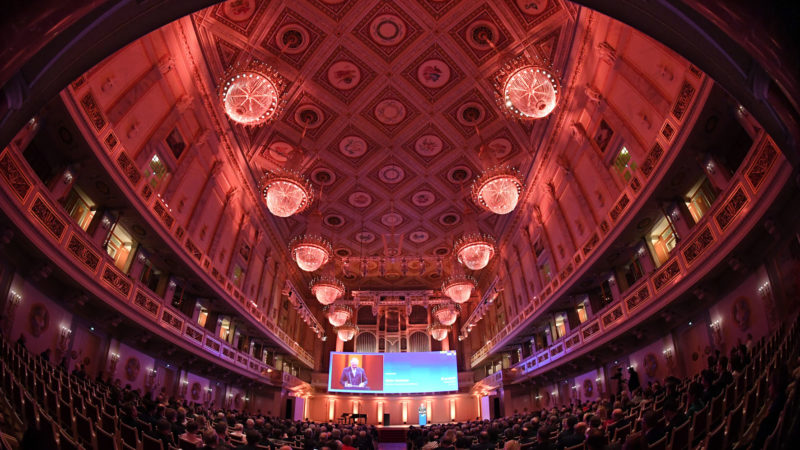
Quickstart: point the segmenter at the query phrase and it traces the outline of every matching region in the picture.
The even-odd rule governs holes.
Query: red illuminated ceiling
[[[240,146],[256,179],[264,168],[283,167],[289,154],[302,147],[304,172],[324,198],[309,209],[322,209],[323,231],[333,243],[336,256],[369,257],[367,282],[362,281],[360,262],[351,260],[345,280],[349,287],[437,288],[446,274],[453,242],[464,229],[463,215],[471,181],[487,166],[501,162],[528,171],[538,150],[530,138],[535,127],[545,127],[547,119],[531,124],[509,120],[499,105],[495,82],[502,63],[516,57],[547,59],[563,65],[568,39],[564,37],[574,25],[571,10],[558,0],[477,2],[423,0],[398,2],[317,0],[273,1],[229,1],[194,14],[192,18],[211,77],[219,80],[230,66],[253,57],[274,67],[288,81],[284,109],[273,123],[257,128],[245,128],[231,123],[232,142]],[[484,212],[467,199],[467,204],[477,215],[481,231],[501,237],[510,219]],[[307,212],[300,216],[270,219],[285,242],[304,230]],[[443,256],[444,273],[440,273],[436,256]],[[419,257],[427,260],[421,277]]]

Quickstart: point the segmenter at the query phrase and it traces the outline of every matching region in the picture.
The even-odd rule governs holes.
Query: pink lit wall
[[[735,289],[724,297],[709,309],[709,315],[711,323],[718,322],[720,331],[718,335],[720,349],[727,354],[733,346],[747,341],[747,333],[752,334],[754,342],[768,334],[770,328],[777,324],[769,324],[767,310],[770,304],[763,287],[768,284],[766,271],[762,265],[756,272],[749,276]],[[712,339],[716,336],[712,331]]]
[[[107,363],[107,370],[112,371],[112,380],[120,379],[122,386],[130,384],[133,389],[141,389],[144,394],[147,390],[145,384],[146,380],[145,378],[149,373],[150,369],[155,368],[155,361],[152,357],[130,347],[115,340],[111,342],[109,353],[119,355],[119,359],[115,365],[109,356]],[[156,375],[156,384],[158,384],[158,375]]]
[[[665,350],[670,350],[674,351],[674,346],[671,336],[668,335],[648,345],[629,355],[629,364],[635,369],[638,374],[640,382],[643,387],[647,386],[649,382],[653,382],[657,380],[661,383],[668,376],[675,373],[676,365],[674,358],[670,358],[671,362],[667,360],[668,353],[664,354]],[[627,371],[623,370],[623,373],[627,379]]]
[[[62,328],[66,330],[72,330],[72,314],[49,298],[32,284],[16,275],[13,280],[10,290],[20,294],[21,300],[14,313],[9,338],[15,342],[21,334],[25,336],[27,349],[37,355],[48,348],[52,350],[50,361],[54,364],[58,364],[63,356],[68,354],[70,342],[72,338],[71,333],[65,334],[65,339],[62,339]],[[70,364],[73,359],[69,358]],[[72,368],[72,364],[67,367]]]
[[[417,410],[421,404],[430,405],[428,412],[428,422],[433,423],[444,423],[453,421],[450,414],[454,413],[454,421],[464,421],[473,419],[479,415],[478,406],[475,396],[467,394],[459,394],[435,396],[374,397],[370,396],[328,395],[314,395],[309,398],[308,415],[311,420],[325,422],[330,420],[331,404],[333,404],[333,420],[338,419],[342,413],[352,413],[356,401],[359,414],[367,414],[368,423],[377,425],[383,416],[378,416],[379,410],[390,415],[391,425],[403,424],[403,411],[405,406],[407,424],[418,424]],[[451,408],[451,401],[455,401],[455,408]]]

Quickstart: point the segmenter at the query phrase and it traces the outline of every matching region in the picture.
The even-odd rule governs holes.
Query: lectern
[[[419,407],[418,411],[419,415],[419,426],[423,426],[427,424],[427,410],[424,404]]]

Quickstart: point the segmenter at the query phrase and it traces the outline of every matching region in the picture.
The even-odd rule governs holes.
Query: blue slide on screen
[[[378,353],[355,353],[331,352],[328,388],[329,392],[398,393],[416,393],[458,391],[458,376],[455,350],[438,352]]]

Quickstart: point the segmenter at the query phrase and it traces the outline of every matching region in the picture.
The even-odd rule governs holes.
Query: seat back
[[[726,443],[723,447],[730,448],[734,442],[738,441],[743,425],[743,404],[741,401],[737,407],[728,414],[726,421],[726,428],[725,439]]]
[[[76,436],[81,443],[82,444],[87,447],[92,447],[94,439],[94,432],[91,420],[87,417],[79,412],[75,412],[74,416],[75,418]]]
[[[724,435],[725,425],[726,424],[722,423],[707,434],[704,443],[704,450],[723,450],[724,442]]]
[[[138,444],[138,434],[136,429],[127,425],[123,423],[124,424],[120,424],[120,434],[122,441],[126,443],[133,448],[137,448]]]
[[[100,427],[106,431],[112,434],[116,433],[117,426],[117,422],[116,418],[102,411],[101,416]]]
[[[628,424],[616,428],[612,441],[619,441],[624,442],[631,430],[631,426],[629,422]]]
[[[689,421],[686,421],[681,425],[673,429],[670,444],[671,450],[683,450],[689,447]]]
[[[58,432],[58,426],[50,416],[40,411],[39,418],[39,432],[43,434],[43,439],[45,442],[52,443],[52,448],[56,448],[56,439]]]
[[[67,435],[62,432],[59,439],[59,446],[60,450],[78,450],[82,448],[77,442]]]
[[[116,442],[113,435],[109,433],[101,428],[98,428],[96,431],[97,450],[117,450]]]
[[[179,439],[179,448],[183,450],[197,450],[197,445],[184,439]]]
[[[666,450],[667,445],[668,435],[664,435],[664,436],[655,442],[651,444],[648,445],[648,449],[651,450]]]
[[[145,433],[142,437],[142,450],[168,450],[163,448],[163,444],[161,440],[155,438]]]
[[[705,436],[707,429],[709,406],[707,405],[694,413],[691,422],[690,442],[693,444],[695,443]]]
[[[713,427],[723,420],[724,393],[721,393],[712,399],[710,407],[709,418],[708,422],[707,427]]]

